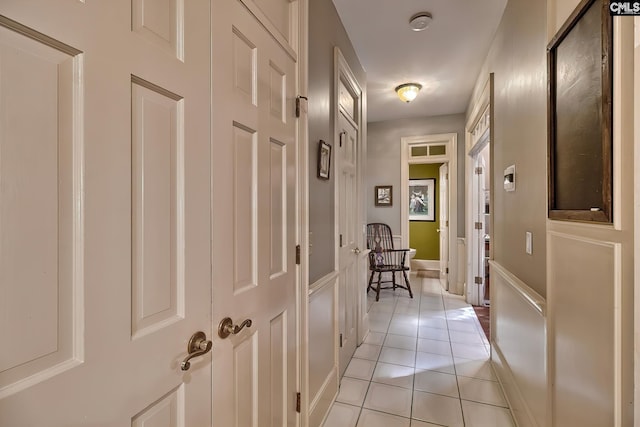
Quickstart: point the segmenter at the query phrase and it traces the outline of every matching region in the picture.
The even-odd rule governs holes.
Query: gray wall
[[[510,0],[485,63],[479,76],[475,91],[478,95],[492,71],[494,74],[494,129],[492,140],[494,153],[493,166],[495,187],[494,196],[494,259],[541,295],[546,297],[546,222],[547,121],[546,98],[547,94],[546,51],[546,2],[526,0]],[[502,187],[504,169],[513,163],[516,167],[516,192],[505,192]],[[533,232],[533,256],[525,253],[525,231]]]
[[[465,216],[464,165],[464,157],[465,118],[464,114],[404,119],[368,123],[368,146],[366,187],[367,207],[367,222],[383,222],[389,224],[393,233],[399,235],[401,231],[400,206],[401,182],[401,138],[405,137],[446,133],[457,133],[458,153],[458,190],[457,194],[458,212],[458,236],[463,237],[465,232],[464,221]],[[373,198],[375,185],[392,185],[394,202],[392,207],[375,207]]]
[[[317,178],[317,153],[319,140],[323,140],[334,146],[334,122],[333,118],[334,92],[334,47],[338,46],[363,90],[366,88],[366,76],[331,0],[311,0],[309,4],[309,68],[308,109],[309,131],[309,169],[310,173],[309,188],[309,227],[312,237],[312,252],[309,258],[309,282],[313,283],[322,277],[334,271],[334,253],[335,249],[334,228],[334,188],[335,172],[333,169],[336,152],[332,153],[330,180],[326,181]]]

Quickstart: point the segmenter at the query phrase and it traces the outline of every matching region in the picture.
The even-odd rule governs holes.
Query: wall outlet
[[[527,254],[531,255],[532,253],[532,233],[530,232],[526,232],[525,245],[525,249]]]

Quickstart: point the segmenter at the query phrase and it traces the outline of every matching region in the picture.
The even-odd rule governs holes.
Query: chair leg
[[[403,270],[403,272],[405,283],[409,292],[411,298],[413,298],[413,294],[411,288],[409,280],[407,276],[406,271]]]
[[[372,284],[375,272],[376,271],[371,271],[371,274],[369,280],[367,290],[367,294],[372,287]]]
[[[381,286],[381,272],[378,272],[378,278],[376,294],[376,301],[379,301],[379,298]]]
[[[393,288],[394,292],[397,286],[396,277],[396,271],[392,271],[392,278]]]

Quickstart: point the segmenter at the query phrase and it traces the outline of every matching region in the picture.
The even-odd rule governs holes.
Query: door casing
[[[408,203],[404,202],[409,199],[408,188],[410,164],[422,164],[447,163],[449,167],[449,211],[449,226],[448,230],[449,256],[448,262],[449,268],[449,292],[456,294],[462,294],[463,290],[458,284],[457,259],[457,242],[457,209],[457,133],[448,133],[446,134],[439,134],[412,136],[401,138],[401,196],[399,200],[401,211],[401,235],[403,248],[409,248],[409,214]],[[446,146],[446,155],[425,156],[419,159],[411,159],[410,152],[412,146],[424,144],[439,143]]]
[[[474,224],[476,217],[474,213],[476,197],[474,185],[474,174],[475,162],[474,158],[488,143],[490,148],[489,157],[489,171],[484,172],[489,174],[490,184],[490,206],[494,207],[494,180],[492,170],[494,163],[493,146],[489,143],[493,130],[493,102],[494,74],[490,73],[485,83],[482,93],[473,107],[466,126],[465,138],[466,170],[465,176],[466,188],[466,213],[465,217],[466,233],[466,300],[471,304],[480,304],[480,299],[477,294],[477,287],[474,283],[474,277],[478,267],[473,263],[478,263],[478,257],[473,248],[476,243],[473,236],[475,235]],[[489,217],[489,229],[493,231],[493,213]],[[494,244],[490,244],[490,250],[489,259],[493,259]]]

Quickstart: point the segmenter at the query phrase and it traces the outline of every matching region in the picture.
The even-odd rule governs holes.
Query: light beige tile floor
[[[370,333],[354,355],[341,382],[340,392],[325,421],[324,427],[515,427],[506,401],[489,361],[489,345],[472,308],[461,297],[450,295],[442,289],[437,279],[412,277],[413,299],[403,290],[381,291],[380,300],[376,303],[372,291],[369,296]]]

